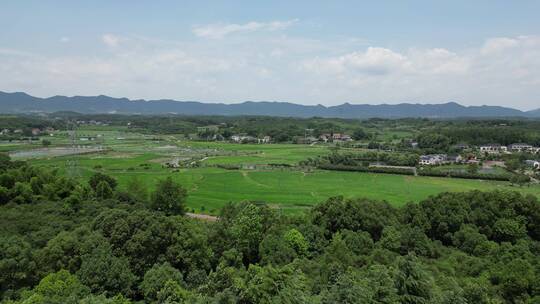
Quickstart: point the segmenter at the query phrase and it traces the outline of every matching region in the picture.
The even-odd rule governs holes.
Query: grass
[[[188,207],[202,213],[215,213],[228,202],[238,202],[244,200],[265,201],[290,213],[301,211],[332,196],[341,195],[347,198],[364,197],[387,201],[396,206],[400,206],[408,202],[416,202],[445,191],[491,190],[498,189],[514,190],[540,196],[540,185],[520,188],[510,186],[508,182],[499,182],[431,177],[315,170],[310,172],[288,169],[278,169],[262,171],[252,170],[227,170],[213,167],[217,164],[257,164],[280,163],[295,164],[301,160],[330,152],[327,147],[320,145],[313,146],[288,144],[250,145],[208,142],[197,142],[183,141],[174,136],[164,136],[158,141],[152,140],[153,136],[147,136],[108,130],[98,130],[104,136],[104,143],[110,150],[105,153],[29,160],[34,164],[59,169],[60,173],[68,174],[65,167],[68,160],[78,160],[78,176],[83,179],[90,177],[94,172],[101,171],[117,178],[122,189],[133,178],[139,178],[151,192],[158,180],[170,176],[189,190]],[[175,170],[164,168],[161,163],[174,157],[189,157],[199,159],[212,154],[202,162],[203,167]],[[120,133],[125,140],[116,140]],[[148,164],[148,168],[144,168],[141,164]]]

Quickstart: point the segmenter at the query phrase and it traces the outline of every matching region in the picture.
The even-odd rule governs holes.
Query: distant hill
[[[206,103],[191,101],[159,100],[130,100],[126,98],[115,98],[103,95],[95,96],[55,96],[47,98],[37,98],[21,92],[13,93],[0,92],[0,113],[21,113],[71,111],[82,113],[154,114],[215,115],[257,115],[303,117],[311,117],[315,116],[324,117],[353,118],[393,118],[416,117],[440,118],[477,117],[540,117],[540,109],[526,112],[510,108],[495,106],[463,106],[454,102],[439,104],[422,104],[404,103],[393,105],[384,104],[376,105],[346,103],[341,105],[328,107],[321,105],[311,106],[282,102],[258,102],[248,101],[236,104]]]

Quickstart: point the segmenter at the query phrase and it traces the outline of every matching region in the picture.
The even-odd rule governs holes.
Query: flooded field
[[[28,150],[15,151],[8,154],[13,159],[19,159],[42,158],[46,158],[73,155],[100,152],[104,150],[102,147],[96,147],[79,146],[75,147],[64,147],[44,148],[40,148]]]

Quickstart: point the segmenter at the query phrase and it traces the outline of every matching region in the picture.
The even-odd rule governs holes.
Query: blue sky
[[[249,100],[279,100],[305,104],[380,103],[414,102],[435,103],[454,101],[469,105],[491,104],[531,109],[540,107],[540,1],[373,1],[369,3],[359,1],[64,1],[3,1],[0,6],[0,91],[24,91],[38,96],[103,94],[120,97],[152,99],[166,98],[234,103]]]

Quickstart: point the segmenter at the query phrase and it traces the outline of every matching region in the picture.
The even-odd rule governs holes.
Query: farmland
[[[117,178],[121,188],[135,178],[152,190],[159,179],[169,176],[186,187],[189,194],[187,205],[193,212],[216,214],[225,203],[247,200],[265,202],[288,213],[295,213],[333,196],[341,195],[347,198],[362,197],[387,201],[398,207],[408,202],[417,202],[431,195],[447,191],[456,191],[506,189],[518,189],[522,192],[540,196],[540,185],[517,188],[506,182],[494,182],[445,178],[352,172],[327,171],[291,166],[304,159],[330,153],[330,147],[322,144],[309,145],[287,144],[237,144],[217,142],[188,141],[177,135],[156,136],[109,128],[93,128],[78,131],[86,136],[101,136],[95,142],[87,143],[86,151],[97,146],[103,147],[103,152],[74,155],[42,157],[44,149],[38,144],[16,143],[3,146],[3,150],[15,151],[33,164],[58,169],[61,173],[85,180],[98,171]],[[51,141],[51,152],[60,147],[69,147],[70,142],[67,133],[59,133],[47,139]],[[192,165],[179,168],[168,168],[164,164],[174,159]],[[36,150],[36,157],[28,157],[28,153],[19,152]],[[235,170],[229,170],[218,167],[224,165],[235,166]],[[66,168],[67,164],[76,161],[76,167]]]

